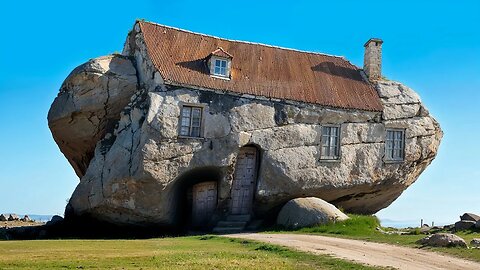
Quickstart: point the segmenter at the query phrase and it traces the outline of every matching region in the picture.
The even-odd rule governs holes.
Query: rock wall
[[[190,89],[170,87],[167,91],[155,92],[142,91],[134,96],[131,103],[124,110],[115,132],[96,145],[95,156],[69,202],[76,215],[88,214],[99,219],[122,224],[143,224],[172,225],[181,222],[186,210],[184,202],[188,188],[201,181],[212,180],[219,182],[217,217],[227,212],[236,156],[241,146],[255,145],[262,153],[254,204],[255,213],[260,216],[276,210],[291,198],[312,196],[321,198],[354,213],[374,213],[390,204],[411,184],[434,158],[442,135],[438,125],[421,104],[417,96],[411,89],[394,82],[381,82],[376,85],[387,110],[383,113],[338,110],[296,103],[283,103]],[[204,139],[178,138],[180,108],[183,103],[205,104]],[[341,128],[341,160],[332,162],[320,161],[320,151],[321,124],[339,124]],[[385,140],[385,127],[401,127],[406,129],[406,155],[404,163],[387,163],[383,160]]]

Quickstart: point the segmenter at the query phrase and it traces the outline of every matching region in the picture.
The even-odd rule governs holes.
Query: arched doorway
[[[255,190],[258,166],[258,155],[256,147],[252,146],[246,146],[241,148],[237,157],[231,192],[231,198],[230,215],[248,215],[251,213]]]

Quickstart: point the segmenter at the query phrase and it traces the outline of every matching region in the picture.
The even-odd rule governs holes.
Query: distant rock
[[[475,221],[466,220],[462,220],[455,223],[455,230],[457,231],[466,230],[470,229],[474,227],[476,223]]]
[[[321,199],[313,197],[309,197],[307,198],[297,198],[291,200],[284,205],[277,217],[277,224],[289,228],[299,228],[312,226],[321,224],[325,224],[332,221],[342,221],[348,219],[348,216],[343,213],[333,205]]]
[[[460,215],[460,220],[465,221],[472,221],[476,222],[480,220],[480,216],[477,215],[472,213],[464,213],[461,217]]]
[[[471,246],[476,248],[480,248],[480,238],[475,238],[471,240],[470,244]]]
[[[21,220],[21,221],[26,222],[32,222],[33,220],[27,215],[25,215]]]
[[[4,214],[0,214],[0,221],[7,221],[8,219]]]
[[[16,221],[20,220],[19,216],[15,214],[10,214],[8,218],[8,221]]]
[[[56,215],[54,215],[51,220],[46,223],[47,226],[50,226],[55,225],[64,221],[63,217]]]
[[[453,234],[445,233],[435,233],[437,234],[430,235],[417,241],[416,243],[419,244],[426,246],[441,247],[467,247],[465,240],[460,237]]]

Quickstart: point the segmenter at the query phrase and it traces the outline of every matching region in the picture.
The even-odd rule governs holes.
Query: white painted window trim
[[[210,76],[216,78],[228,80],[230,80],[231,70],[231,60],[227,58],[212,56],[210,60]],[[225,71],[225,75],[219,73],[215,73],[216,63],[217,60],[222,61],[224,61],[226,64]]]

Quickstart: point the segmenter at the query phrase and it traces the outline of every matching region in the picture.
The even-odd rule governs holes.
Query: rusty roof
[[[220,90],[244,94],[312,103],[339,108],[379,111],[383,110],[378,94],[371,84],[364,80],[358,68],[343,58],[318,53],[306,52],[260,44],[230,40],[191,32],[148,22],[139,21],[140,27],[143,34],[148,53],[154,65],[158,69],[166,84],[170,84],[207,89]],[[209,55],[219,48],[234,56],[231,65],[231,79],[227,80],[210,76],[206,61]]]

